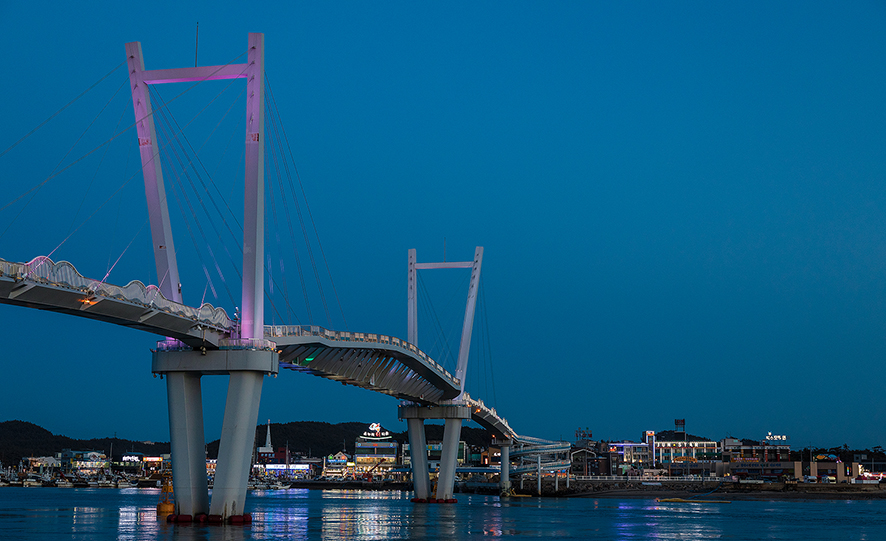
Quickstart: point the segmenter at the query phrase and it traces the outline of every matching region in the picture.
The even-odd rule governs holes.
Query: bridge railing
[[[570,477],[576,481],[619,481],[642,482],[719,482],[728,479],[724,477],[692,475],[688,476],[636,476],[612,475],[582,476],[576,475]]]
[[[10,276],[17,280],[23,280],[46,284],[61,288],[83,292],[85,302],[97,297],[116,299],[172,314],[192,320],[199,324],[223,330],[229,330],[234,326],[223,308],[216,308],[209,304],[204,304],[199,308],[194,308],[166,299],[160,292],[159,288],[153,285],[145,286],[141,281],[133,281],[125,286],[118,286],[87,278],[80,274],[72,264],[66,261],[55,263],[47,256],[40,256],[27,263],[17,263],[0,260],[0,275]]]
[[[425,353],[412,344],[398,338],[380,334],[340,331],[329,330],[317,325],[265,325],[265,337],[306,336],[314,336],[336,341],[368,343],[376,343],[397,346],[413,353],[426,363],[454,380],[452,375]]]
[[[502,424],[506,428],[505,435],[511,438],[515,437],[516,433],[510,426],[506,419],[498,415],[495,409],[486,406],[482,399],[474,399],[467,393],[465,393],[465,401],[478,413],[482,412],[489,416],[494,418]]]

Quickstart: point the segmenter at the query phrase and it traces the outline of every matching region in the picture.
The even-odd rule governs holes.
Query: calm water
[[[716,539],[741,540],[777,539],[786,540],[817,540],[821,539],[886,540],[886,501],[833,501],[735,502],[731,504],[692,504],[658,503],[651,500],[565,499],[520,498],[502,502],[497,497],[461,495],[455,505],[417,505],[410,502],[411,493],[300,490],[252,492],[247,502],[255,521],[250,527],[170,525],[156,520],[157,489],[122,489],[1,488],[0,493],[0,540],[108,539],[131,540],[163,539],[206,540],[320,539],[444,539],[448,541],[506,536],[530,538],[697,540]]]

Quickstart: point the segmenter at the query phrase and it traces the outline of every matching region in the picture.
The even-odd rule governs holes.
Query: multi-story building
[[[790,445],[778,443],[777,444],[766,441],[758,441],[745,439],[739,440],[735,438],[726,438],[720,441],[720,445],[722,452],[722,460],[725,462],[778,462],[790,460]]]
[[[614,465],[617,474],[622,474],[632,471],[638,471],[643,469],[652,467],[652,463],[651,454],[649,446],[646,442],[634,442],[626,441],[611,442],[608,444],[611,463]]]
[[[768,439],[759,441],[746,439],[725,438],[719,442],[722,454],[722,474],[739,478],[756,479],[775,479],[795,476],[795,464],[790,459],[790,447],[785,437],[778,436],[773,440],[771,434]]]
[[[721,460],[718,443],[709,439],[685,433],[685,420],[676,420],[677,430],[660,432],[646,431],[643,435],[644,442],[649,443],[653,450],[652,462],[656,468],[667,469],[670,475],[714,475]]]
[[[99,451],[78,451],[65,448],[62,452],[56,455],[64,472],[80,472],[84,474],[92,474],[96,473],[100,470],[106,470],[110,468],[110,461],[104,453]]]
[[[353,476],[355,465],[350,456],[343,451],[330,455],[324,459],[322,475],[330,477],[341,478]]]
[[[399,452],[399,443],[393,440],[391,434],[378,423],[373,423],[368,428],[355,442],[355,453],[354,457],[355,471],[357,475],[366,474],[380,475],[384,476],[397,466],[397,459]]]
[[[439,469],[442,453],[442,442],[428,442],[427,447],[429,469],[434,470]],[[457,456],[457,467],[463,466],[467,460],[467,447],[465,441],[459,441]],[[405,468],[411,466],[411,460],[410,447],[408,443],[404,443],[402,447],[402,462]]]

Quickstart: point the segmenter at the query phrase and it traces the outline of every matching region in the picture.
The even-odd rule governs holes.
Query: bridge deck
[[[8,304],[84,317],[148,332],[173,339],[190,348],[216,349],[235,334],[236,326],[223,310],[208,304],[195,308],[168,300],[160,294],[159,288],[134,281],[123,287],[84,277],[67,261],[55,262],[42,255],[27,263],[15,263],[0,259],[0,304]],[[459,381],[413,344],[385,335],[331,331],[317,326],[265,326],[265,338],[277,344],[281,367],[304,372],[422,404],[434,404],[454,398],[459,394]],[[480,401],[465,397],[472,410],[472,419],[499,437],[514,439],[519,438],[505,421]]]

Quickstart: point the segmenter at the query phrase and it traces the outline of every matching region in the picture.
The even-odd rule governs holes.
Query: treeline
[[[354,454],[355,440],[368,429],[369,423],[361,422],[348,422],[335,424],[313,421],[299,421],[286,423],[271,423],[271,443],[275,450],[288,445],[291,453],[317,457],[327,456],[344,450],[348,454]],[[461,440],[471,446],[488,447],[492,440],[485,428],[461,427]],[[440,424],[425,424],[427,441],[442,441],[444,425]],[[258,425],[256,429],[256,446],[264,446],[267,434],[267,425]],[[408,442],[407,432],[392,432],[389,427],[383,427],[391,433],[391,439],[402,444]],[[219,439],[209,443],[207,449],[209,458],[217,458]]]
[[[55,435],[40,426],[25,421],[13,420],[0,423],[0,462],[5,466],[17,466],[23,457],[53,456],[64,449],[110,453],[113,445],[113,455],[119,458],[124,453],[130,451],[140,452],[148,456],[155,456],[171,452],[169,442],[154,443],[128,440],[117,438],[76,439],[61,435]]]
[[[53,456],[64,449],[110,453],[113,446],[113,455],[118,461],[125,452],[133,451],[152,456],[169,453],[171,448],[168,442],[145,442],[114,438],[76,439],[61,435],[54,435],[46,429],[29,422],[16,420],[0,422],[0,462],[5,466],[17,466],[23,457]],[[367,430],[369,423],[359,422],[331,423],[311,421],[300,421],[287,423],[271,423],[272,446],[277,449],[288,445],[293,454],[321,457],[344,450],[349,454],[353,454],[355,440]],[[471,446],[488,447],[492,441],[487,431],[480,428],[462,427],[461,439]],[[443,441],[443,424],[426,424],[426,437],[428,441]],[[256,446],[264,446],[268,426],[263,424],[256,427]],[[208,457],[217,458],[219,440],[207,444]],[[402,432],[391,432],[392,439],[402,444],[408,441],[406,430]]]

